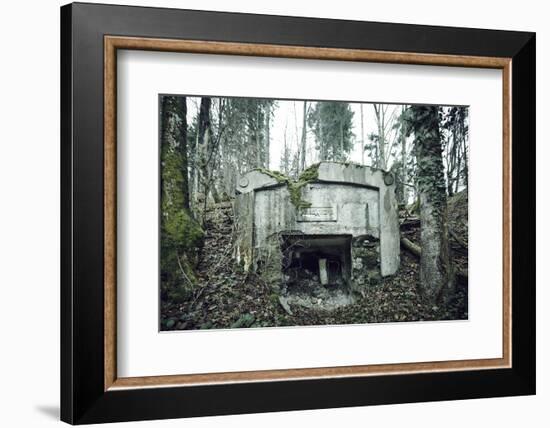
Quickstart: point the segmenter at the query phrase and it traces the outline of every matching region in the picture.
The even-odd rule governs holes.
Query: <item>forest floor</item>
[[[437,305],[423,299],[417,289],[419,277],[419,258],[402,247],[400,268],[395,276],[383,278],[378,285],[366,287],[364,293],[355,296],[354,302],[346,306],[331,310],[293,306],[291,311],[283,306],[277,294],[257,275],[245,272],[232,259],[233,213],[231,203],[221,203],[209,208],[205,214],[205,240],[197,268],[198,285],[191,298],[182,303],[161,302],[161,330],[176,330],[292,326],[378,323],[391,322],[468,319],[468,300],[467,277],[458,277],[455,294],[446,305]],[[468,234],[468,207],[467,192],[461,192],[449,199],[449,216],[450,238],[453,262],[458,271],[467,272],[468,260],[467,250]],[[419,245],[420,227],[418,219],[401,211],[401,235]]]

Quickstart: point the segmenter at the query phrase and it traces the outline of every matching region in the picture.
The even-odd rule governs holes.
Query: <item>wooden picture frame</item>
[[[74,4],[61,7],[61,130],[62,243],[61,344],[61,419],[74,424],[240,413],[531,394],[535,393],[535,278],[534,244],[535,50],[535,34],[529,33],[240,14],[84,4]],[[116,49],[375,62],[502,69],[503,77],[503,294],[503,358],[398,364],[235,372],[228,373],[118,378],[116,370]]]

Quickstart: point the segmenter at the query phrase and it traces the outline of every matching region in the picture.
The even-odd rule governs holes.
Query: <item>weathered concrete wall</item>
[[[400,244],[399,225],[397,205],[395,194],[395,185],[393,182],[393,177],[381,170],[354,164],[333,163],[329,162],[323,162],[319,165],[318,176],[319,181],[344,182],[359,184],[376,187],[379,192],[380,243],[381,272],[382,276],[393,275],[399,267],[400,259]],[[383,179],[392,177],[391,184],[387,185]]]
[[[264,173],[257,170],[253,170],[240,177],[238,181],[237,189],[236,189],[238,193],[243,194],[248,193],[261,188],[267,187],[278,184],[278,181],[274,178]]]
[[[380,262],[380,249],[379,240],[373,237],[366,235],[353,238],[351,248],[352,270],[352,284],[358,289],[363,286],[369,285],[373,285],[379,282],[381,275],[379,270]]]
[[[279,232],[297,230],[296,225],[297,212],[290,200],[290,195],[286,185],[281,184],[274,187],[260,190],[255,192],[254,215],[254,247],[261,247],[270,237],[279,233]]]
[[[284,231],[299,231],[304,234],[309,235],[325,234],[327,235],[348,234],[353,236],[369,234],[379,237],[379,212],[378,191],[369,188],[329,183],[312,183],[305,186],[302,191],[302,199],[311,203],[311,208],[303,208],[299,211],[292,205],[287,187],[283,185],[257,191],[254,206],[254,221],[255,247],[261,247],[269,236]]]
[[[274,291],[278,291],[282,282],[282,275],[283,255],[281,249],[280,235],[274,234],[267,239],[261,247],[254,247],[254,269]]]

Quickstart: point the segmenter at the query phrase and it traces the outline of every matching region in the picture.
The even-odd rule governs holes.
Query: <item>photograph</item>
[[[201,95],[159,94],[159,253],[159,330],[165,331],[284,327],[426,321],[468,320],[468,206],[469,106],[447,105],[418,105],[372,102],[255,98]]]

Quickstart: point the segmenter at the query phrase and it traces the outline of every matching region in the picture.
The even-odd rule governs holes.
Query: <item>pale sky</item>
[[[271,124],[270,161],[269,170],[280,170],[280,161],[283,151],[285,136],[293,154],[297,151],[301,140],[303,113],[303,101],[277,100]],[[347,160],[352,162],[361,163],[361,144],[360,103],[350,103],[351,108],[354,113],[352,131],[354,135],[355,144]],[[370,133],[377,132],[375,117],[372,104],[364,103],[363,107],[364,117],[364,134],[367,141]],[[315,144],[313,132],[308,128],[307,139],[307,148],[306,167],[318,161],[316,152],[314,148]],[[188,124],[195,118],[199,108],[200,97],[188,97]],[[388,112],[388,117],[393,109],[401,107],[398,105],[390,105]],[[365,164],[370,165],[368,151],[365,155]],[[308,106],[313,105],[308,102]]]
[[[285,124],[288,143],[292,145],[295,152],[301,140],[303,113],[303,101],[277,101],[278,106],[274,112],[274,116],[273,125],[271,131],[272,138],[270,150],[270,169],[279,170],[279,163],[283,149],[285,129]],[[352,130],[355,142],[353,150],[349,155],[349,161],[361,163],[361,143],[360,104],[354,103],[349,105],[354,113]],[[364,120],[364,128],[365,140],[367,140],[369,134],[376,131],[376,125],[373,107],[371,104],[363,104]],[[308,165],[317,162],[314,136],[312,130],[308,128],[307,141],[308,155],[306,158]],[[369,164],[368,155],[365,155],[365,164]]]

